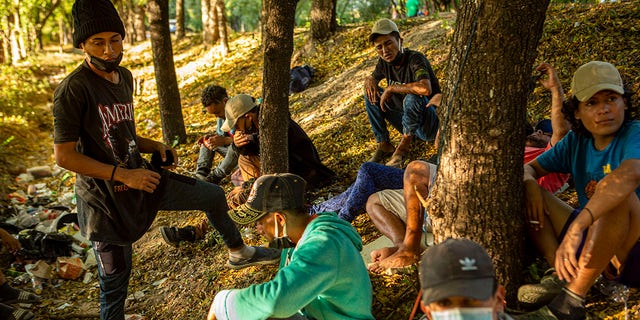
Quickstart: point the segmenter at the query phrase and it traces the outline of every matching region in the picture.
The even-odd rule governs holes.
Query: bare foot
[[[384,247],[384,248],[373,250],[370,254],[372,262],[379,262],[395,253],[398,249],[398,247]]]
[[[417,262],[419,257],[419,256],[410,251],[402,250],[398,250],[393,254],[382,260],[377,263],[382,269],[401,268],[409,266]]]

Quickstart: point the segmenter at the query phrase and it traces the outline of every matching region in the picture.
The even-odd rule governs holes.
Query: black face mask
[[[392,61],[389,63],[393,66],[400,66],[403,61],[404,55],[402,47],[396,56],[393,61]]]
[[[286,229],[286,220],[283,231],[283,236],[279,238],[279,228],[277,220],[274,219],[275,227],[275,233],[274,237],[269,243],[269,248],[279,249],[283,249],[295,247],[296,244],[292,242],[292,241],[287,234]]]
[[[111,61],[104,60],[100,58],[94,56],[90,56],[90,63],[97,69],[104,72],[110,73],[116,70],[120,63],[122,59],[123,55],[122,51],[117,58],[115,60]]]

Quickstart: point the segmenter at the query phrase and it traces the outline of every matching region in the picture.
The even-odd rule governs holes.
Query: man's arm
[[[54,143],[54,151],[56,162],[59,166],[82,175],[104,180],[110,180],[113,173],[113,180],[121,182],[131,188],[141,190],[152,193],[160,181],[160,175],[154,171],[143,169],[130,169],[119,167],[115,168],[114,165],[103,163],[78,152],[75,148],[77,142]]]
[[[562,111],[562,107],[564,100],[564,92],[556,72],[554,68],[549,63],[542,63],[535,69],[538,71],[546,74],[546,78],[540,78],[540,82],[543,87],[550,91],[552,96],[551,113],[551,121],[553,132],[550,142],[552,146],[562,139],[568,132],[571,128],[570,123],[566,120]]]
[[[395,93],[400,94],[413,94],[425,96],[429,96],[432,92],[431,83],[429,79],[424,78],[415,82],[408,83],[404,84],[394,84],[387,87],[384,91],[380,98],[380,103],[381,107],[387,100],[391,98],[391,95]]]

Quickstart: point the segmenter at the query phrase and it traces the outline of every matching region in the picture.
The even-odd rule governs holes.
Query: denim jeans
[[[219,231],[225,244],[229,248],[238,248],[244,244],[241,236],[235,224],[226,213],[228,209],[223,189],[216,185],[170,172],[167,177],[168,181],[160,201],[159,210],[177,211],[198,210],[204,211],[209,221],[217,231]],[[101,319],[118,320],[124,320],[124,310],[128,284],[131,271],[132,245],[123,246],[94,241],[93,247],[99,267],[100,293],[100,313]]]
[[[233,169],[237,167],[238,159],[238,152],[230,146],[224,146],[217,147],[212,151],[204,146],[200,146],[199,155],[197,162],[197,168],[196,172],[207,176],[211,171],[212,163],[216,153],[221,154],[224,158],[213,170],[213,174],[220,177],[226,176],[232,173]]]
[[[415,136],[421,140],[428,141],[435,139],[439,124],[439,122],[434,106],[426,107],[428,100],[425,96],[410,94],[406,94],[403,102],[403,106],[386,105],[386,112],[383,112],[379,106],[371,103],[365,95],[365,102],[368,118],[372,128],[376,142],[390,142],[389,134],[386,123],[389,122],[395,129],[404,134]]]

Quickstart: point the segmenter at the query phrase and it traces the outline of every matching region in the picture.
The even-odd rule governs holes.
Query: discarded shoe
[[[385,159],[393,154],[393,151],[391,151],[387,152],[380,149],[377,149],[374,154],[368,161],[369,162],[382,163],[384,160]]]
[[[235,261],[228,260],[227,267],[234,269],[239,269],[255,265],[260,265],[275,264],[280,261],[281,254],[281,250],[277,249],[254,246],[255,252],[253,256],[249,258],[234,262]]]
[[[543,276],[539,284],[529,284],[521,286],[518,290],[517,297],[522,306],[527,309],[536,309],[548,304],[557,296],[561,293],[564,285],[564,282],[560,280],[554,270],[552,268],[546,272],[550,274]]]
[[[177,247],[181,241],[191,242],[195,242],[196,238],[195,233],[195,227],[191,226],[181,228],[173,227],[163,226],[159,228],[161,234],[163,238],[166,243]]]

